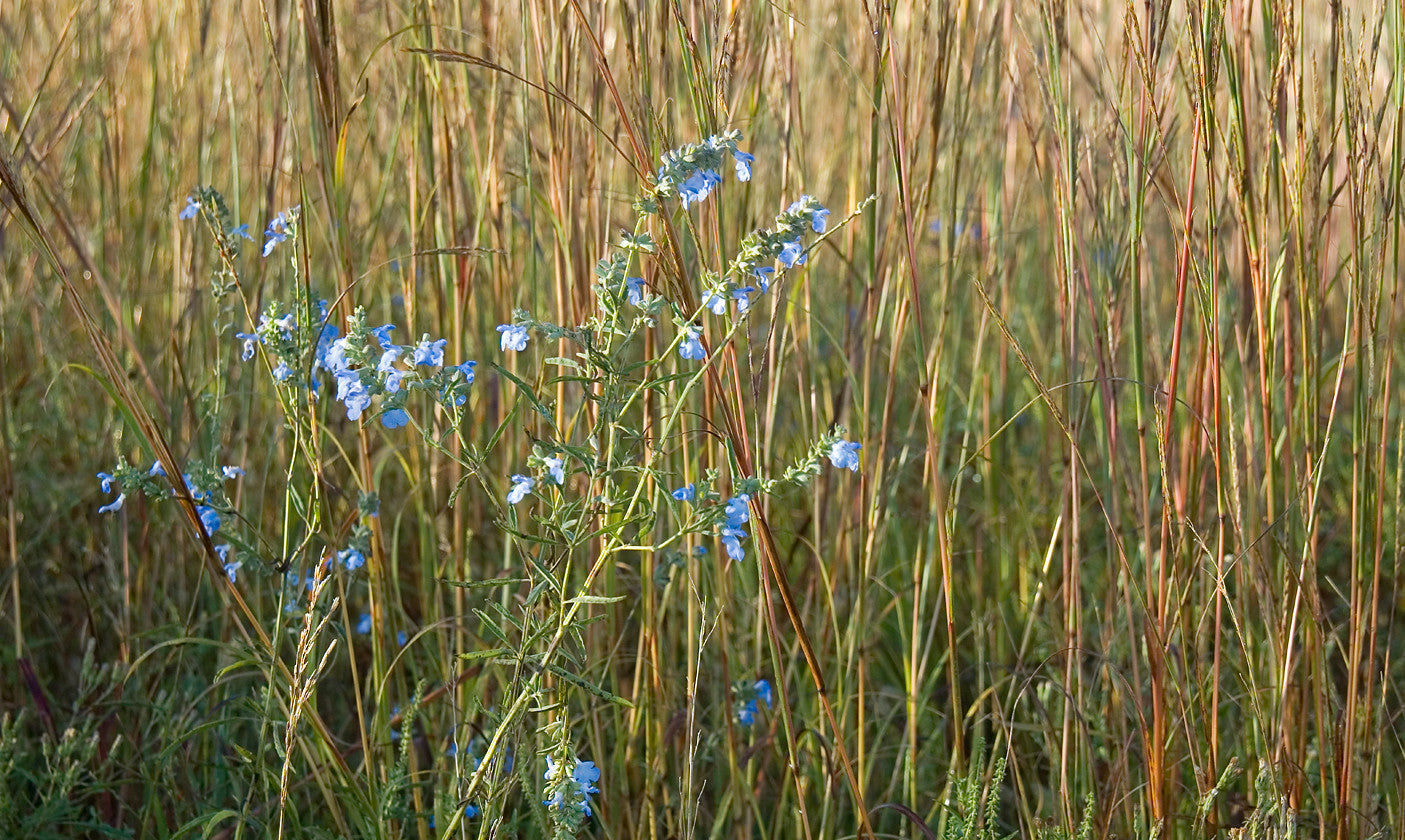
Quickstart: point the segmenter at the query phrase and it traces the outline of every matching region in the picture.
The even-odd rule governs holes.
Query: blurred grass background
[[[1393,836],[1402,830],[1400,511],[1399,253],[1404,34],[1395,4],[1184,3],[548,2],[417,3],[308,1],[255,3],[0,3],[0,135],[14,186],[0,196],[0,420],[5,533],[4,799],[17,834],[159,836],[235,826],[219,812],[244,808],[248,837],[265,833],[246,760],[267,696],[294,690],[261,650],[176,509],[131,502],[121,516],[100,516],[95,471],[150,456],[129,406],[143,404],[180,459],[212,451],[250,471],[233,500],[252,524],[277,535],[290,447],[257,368],[238,362],[231,328],[248,329],[243,308],[209,294],[216,258],[203,233],[175,218],[192,186],[211,184],[254,231],[285,206],[302,204],[308,283],[405,331],[449,337],[451,358],[490,358],[515,306],[566,325],[587,317],[594,263],[633,221],[631,203],[664,150],[733,127],[744,132],[756,175],[693,214],[699,229],[727,244],[807,192],[843,216],[873,193],[877,202],[816,252],[802,275],[753,315],[751,353],[737,363],[758,470],[777,475],[811,439],[840,422],[863,444],[863,467],[767,502],[782,563],[828,681],[838,732],[822,716],[792,631],[768,632],[752,562],[665,587],[640,568],[612,568],[605,594],[623,596],[589,632],[588,673],[635,706],[599,704],[575,711],[583,749],[605,770],[592,835],[615,837],[846,837],[861,832],[860,807],[884,836],[1057,836],[1087,825],[1093,836]],[[483,645],[467,616],[479,595],[442,582],[512,576],[517,560],[472,492],[449,504],[458,469],[391,434],[347,428],[319,468],[341,515],[369,482],[382,498],[384,629],[417,636],[405,649],[336,658],[314,701],[328,737],[308,735],[287,832],[397,837],[437,836],[427,822],[386,811],[398,744],[358,726],[357,707],[407,703],[417,684],[451,687],[422,710],[407,773],[433,787],[445,743],[505,688],[489,668],[466,676],[455,656]],[[763,675],[787,687],[798,735],[729,726],[729,685]],[[255,259],[251,246],[240,279],[252,303],[289,295],[287,261]],[[513,409],[484,378],[470,408],[481,444]],[[115,349],[121,381],[102,369],[55,266]],[[534,434],[519,417],[488,465],[505,480]],[[274,626],[279,577],[244,577],[253,616]],[[507,817],[454,832],[533,833]],[[851,761],[862,801],[845,785],[841,754]],[[679,729],[695,713],[704,723],[695,742]],[[26,205],[55,261],[18,212]],[[693,463],[681,440],[671,464]]]

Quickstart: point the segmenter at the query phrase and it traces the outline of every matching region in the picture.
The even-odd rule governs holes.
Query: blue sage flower
[[[752,287],[749,286],[733,289],[730,294],[736,304],[739,313],[744,313],[749,310],[751,301],[749,295],[756,290]]]
[[[503,324],[497,327],[497,331],[501,332],[501,350],[505,352],[510,350],[519,352],[525,350],[529,337],[529,333],[526,326]]]
[[[205,505],[199,505],[196,509],[199,518],[207,533],[211,535],[219,531],[221,524],[221,520],[218,512],[212,507]]]
[[[394,429],[402,427],[408,424],[410,419],[409,415],[401,408],[392,408],[382,413],[381,418],[381,422],[384,427],[388,429]]]
[[[546,758],[547,769],[543,777],[549,782],[547,787],[550,797],[542,802],[549,808],[564,812],[576,809],[585,816],[592,815],[589,796],[600,791],[595,784],[600,778],[600,771],[592,761],[576,761],[568,777],[565,772],[565,767],[549,754]]]
[[[412,358],[413,365],[421,365],[442,366],[444,348],[447,343],[447,339],[439,339],[434,342],[425,337],[415,348]]]
[[[773,708],[773,699],[772,688],[767,680],[761,679],[754,682],[749,692],[750,696],[737,712],[738,723],[743,726],[752,726],[760,710],[758,701],[763,702],[768,710]]]
[[[296,206],[280,213],[270,221],[265,232],[266,240],[263,249],[263,255],[265,259],[274,250],[275,246],[288,240],[290,231],[289,227],[299,210]]]
[[[358,372],[347,368],[337,370],[337,393],[336,398],[346,405],[348,419],[354,421],[359,419],[361,415],[371,404],[372,396],[363,383]]]
[[[194,218],[200,212],[200,203],[192,196],[187,196],[187,203],[178,214],[178,218],[182,220],[188,220]]]
[[[735,174],[738,181],[746,182],[750,180],[752,172],[751,165],[756,160],[753,154],[737,151],[733,151],[733,156],[735,164]]]
[[[529,476],[516,474],[511,477],[512,486],[507,496],[507,500],[509,504],[515,505],[522,501],[532,489],[536,480]]]
[[[123,493],[110,503],[99,508],[98,513],[112,513],[121,509],[125,500],[125,494]]]
[[[394,346],[389,339],[389,333],[395,329],[394,324],[385,324],[370,330],[371,334],[376,338],[380,346],[384,349],[389,349]]]
[[[228,579],[231,584],[237,582],[237,572],[242,566],[242,562],[236,559],[231,561],[229,557],[232,550],[232,546],[228,544],[223,544],[214,547],[216,552],[222,565],[222,567]]]
[[[261,343],[260,337],[255,333],[236,333],[236,338],[244,341],[241,356],[242,361],[249,361],[253,356],[255,352],[255,343]]]
[[[840,439],[833,442],[829,452],[829,456],[833,465],[837,468],[846,468],[856,472],[859,467],[858,452],[861,447],[860,443],[847,441]]]
[[[797,239],[783,244],[778,256],[779,261],[788,268],[792,268],[796,265],[802,265],[806,260],[805,253],[799,239]]]
[[[714,188],[722,183],[721,176],[715,171],[711,169],[701,169],[693,172],[677,187],[685,211],[691,203],[698,203],[706,199]]]
[[[694,326],[689,326],[684,329],[684,339],[679,346],[679,354],[682,358],[692,360],[701,360],[706,358],[706,352],[700,342],[701,328]]]
[[[365,558],[363,553],[355,547],[349,547],[338,552],[336,556],[337,560],[342,564],[346,571],[354,571],[362,567],[365,563]]]
[[[701,303],[703,307],[709,309],[714,315],[726,315],[727,297],[713,290],[710,290],[705,293]]]
[[[405,348],[393,345],[385,348],[381,355],[377,365],[377,371],[383,373],[387,373],[395,369],[394,365]]]

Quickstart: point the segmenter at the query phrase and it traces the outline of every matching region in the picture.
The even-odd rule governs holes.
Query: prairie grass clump
[[[139,2],[114,10],[59,3],[0,5],[0,238],[0,609],[12,651],[0,690],[0,835],[22,837],[942,837],[1387,837],[1402,830],[1400,522],[1402,505],[1399,252],[1405,26],[1386,4],[864,4],[370,3],[218,4],[199,12]]]

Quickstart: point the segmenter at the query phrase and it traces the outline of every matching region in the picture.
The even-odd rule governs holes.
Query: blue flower
[[[830,215],[830,211],[818,203],[812,196],[803,195],[800,199],[792,203],[787,209],[786,213],[797,213],[809,210],[812,229],[816,233],[823,233],[826,226],[826,218]]]
[[[768,709],[773,708],[773,695],[771,686],[767,680],[763,679],[759,679],[753,684],[753,688],[756,693],[757,697],[763,701]]]
[[[396,635],[397,644],[402,647],[408,642],[408,633],[404,630],[399,630]]]
[[[459,365],[446,368],[445,371],[448,375],[448,382],[440,389],[439,396],[442,401],[455,407],[463,405],[467,399],[467,390],[475,381],[474,369],[476,361],[466,361]],[[454,371],[463,378],[461,382],[454,381]]]
[[[542,459],[555,483],[559,485],[564,484],[565,479],[564,462],[564,458],[558,455]]]
[[[748,535],[741,528],[724,527],[721,532],[721,536],[727,556],[734,561],[739,561],[745,558],[745,551],[741,544],[740,540]]]
[[[272,252],[275,246],[288,240],[289,236],[288,227],[289,221],[288,214],[295,212],[297,207],[289,211],[281,212],[273,219],[269,223],[265,232],[266,241],[263,248],[263,254],[265,258]]]
[[[642,277],[630,277],[626,279],[627,302],[631,305],[638,307],[643,304],[644,281]]]
[[[125,500],[125,494],[120,494],[117,498],[108,504],[103,506],[98,509],[98,513],[110,513],[115,512],[121,509]]]
[[[731,296],[736,303],[739,314],[748,311],[750,304],[750,294],[756,290],[752,286],[736,288],[730,292]]]
[[[749,509],[748,504],[750,500],[750,494],[740,494],[729,499],[724,508],[725,517],[728,525],[734,527],[739,527],[749,521]]]
[[[342,337],[330,342],[324,358],[325,366],[331,371],[338,373],[348,368],[349,364],[346,354],[348,342],[348,337]]]
[[[112,492],[112,484],[115,479],[113,475],[103,472],[99,472],[95,476],[100,479],[101,488],[103,493],[108,493]]]
[[[382,413],[381,418],[382,425],[386,428],[390,429],[394,429],[402,427],[409,423],[410,417],[402,408],[393,408]]]
[[[705,294],[702,300],[702,306],[710,310],[716,315],[726,315],[727,298],[723,295],[715,291],[709,290]]]
[[[589,796],[600,791],[595,784],[600,778],[600,771],[592,761],[581,761],[577,760],[569,779],[563,778],[559,763],[549,754],[546,758],[547,769],[543,777],[550,782],[548,788],[552,793],[551,797],[542,803],[548,807],[563,811],[569,808],[578,808],[583,815],[588,816],[592,814]]]
[[[838,468],[847,468],[853,471],[857,471],[859,467],[858,451],[861,447],[860,443],[841,440],[835,440],[828,453],[833,465]]]
[[[212,535],[220,530],[221,524],[221,520],[219,514],[214,508],[204,505],[198,505],[196,510],[200,520],[207,533]]]
[[[771,686],[767,680],[759,679],[751,687],[751,696],[737,713],[738,723],[743,726],[752,726],[759,711],[758,700],[764,702],[768,710],[773,707],[772,702],[773,698]]]
[[[774,268],[770,266],[754,266],[750,272],[757,278],[757,287],[763,293],[767,292],[769,288],[771,275],[774,275]]]
[[[222,475],[227,480],[232,480],[245,475],[245,470],[239,466],[226,466],[222,467]]]
[[[358,372],[343,368],[337,372],[337,398],[346,404],[348,419],[354,421],[359,419],[361,415],[371,404],[372,396],[361,380]]]
[[[406,373],[397,369],[392,369],[386,373],[384,383],[384,389],[386,393],[395,393],[399,391],[402,381],[406,375]]]
[[[738,151],[734,151],[733,156],[735,164],[735,172],[737,180],[744,182],[749,181],[751,177],[751,165],[756,160],[753,154]]]
[[[178,213],[178,218],[182,220],[188,220],[194,218],[200,212],[200,203],[192,196],[187,196],[187,205]]]
[[[395,329],[394,324],[385,324],[370,330],[371,334],[376,338],[380,346],[384,349],[389,349],[393,346],[389,338],[389,333]]]
[[[467,819],[473,819],[479,816],[480,812],[479,808],[471,804],[466,804],[464,808],[464,817]]]
[[[806,260],[805,253],[798,239],[784,243],[778,257],[778,258],[788,269],[797,265],[803,265]]]
[[[349,547],[338,552],[336,556],[337,560],[342,563],[343,567],[348,571],[354,571],[365,565],[365,558],[362,552],[354,547]]]
[[[532,489],[536,480],[529,476],[516,474],[511,477],[512,486],[507,496],[507,500],[509,504],[515,505],[522,501]]]
[[[706,352],[700,342],[701,328],[694,326],[689,326],[684,329],[684,339],[679,346],[679,354],[682,358],[692,360],[701,360],[706,358]]]
[[[505,352],[510,350],[519,352],[525,350],[529,335],[526,326],[503,324],[497,327],[497,331],[502,332],[501,343],[501,350]]]
[[[728,557],[735,561],[743,560],[745,552],[740,541],[748,535],[742,526],[748,522],[750,517],[748,503],[750,499],[749,494],[740,494],[729,499],[724,508],[725,523],[719,533]]]
[[[414,365],[423,365],[442,366],[444,348],[447,343],[447,339],[439,339],[435,341],[431,341],[425,338],[415,347],[412,359]]]
[[[227,233],[231,236],[239,236],[249,241],[253,241],[253,237],[249,232],[249,227],[247,223],[245,223],[230,229]]]
[[[393,345],[390,345],[384,350],[378,362],[377,367],[378,372],[386,373],[394,369],[395,363],[405,348]]]
[[[280,231],[276,231],[271,228],[265,232],[266,240],[264,245],[262,254],[265,258],[270,255],[276,245],[287,240],[287,233]]]
[[[166,473],[162,463],[157,459],[153,464],[147,475],[153,477],[157,476],[166,477]]]
[[[693,502],[696,497],[696,484],[690,483],[683,487],[673,490],[671,495],[678,501]]]
[[[230,583],[236,583],[237,573],[242,566],[242,561],[236,560],[230,562],[229,557],[232,547],[228,544],[223,544],[214,547],[220,561],[223,565],[223,569]]]
[[[255,343],[261,343],[260,337],[255,333],[236,333],[236,338],[244,341],[241,356],[241,361],[249,361],[253,356],[255,352]]]
[[[369,612],[363,612],[359,618],[355,628],[356,633],[362,635],[368,635],[371,631],[371,616]]]
[[[573,779],[578,786],[580,793],[584,796],[598,792],[598,788],[593,784],[600,779],[601,773],[593,761],[578,761],[573,772]],[[587,808],[586,814],[590,813]]]
[[[706,199],[714,188],[721,183],[721,176],[715,171],[711,169],[699,169],[690,174],[678,188],[683,207],[686,211],[690,204],[700,202]]]
[[[287,365],[281,358],[278,364],[272,371],[272,374],[276,380],[281,382],[286,381],[294,376],[295,371]]]
[[[319,331],[315,353],[315,361],[316,365],[330,371],[336,370],[332,366],[328,357],[334,343],[338,340],[339,332],[338,328],[329,324],[324,324]]]

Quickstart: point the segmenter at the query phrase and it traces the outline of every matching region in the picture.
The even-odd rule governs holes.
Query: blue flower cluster
[[[739,724],[745,727],[753,725],[760,710],[758,701],[762,702],[768,710],[773,708],[773,696],[772,687],[766,679],[758,679],[749,687],[744,685],[738,692],[738,706],[736,712],[736,718]]]
[[[755,159],[753,155],[739,150],[737,145],[741,138],[740,131],[732,130],[709,138],[699,143],[686,144],[663,155],[661,159],[662,164],[657,174],[654,194],[660,197],[679,196],[685,211],[691,204],[703,202],[723,180],[718,170],[724,167],[729,157],[738,181],[748,181],[751,177],[751,166]]]
[[[222,196],[215,190],[209,187],[197,187],[186,198],[186,203],[177,214],[180,220],[192,220],[204,213],[204,218],[210,230],[215,236],[222,251],[231,256],[237,255],[240,249],[238,239],[253,241],[248,224],[235,224]],[[231,286],[224,284],[224,280],[233,280],[232,274],[224,269],[216,271],[217,297],[221,297]]]
[[[544,454],[539,450],[529,457],[529,466],[537,468],[538,475],[515,474],[510,477],[511,485],[506,498],[509,504],[516,505],[525,499],[530,494],[540,481],[550,480],[555,485],[564,485],[566,480],[566,461],[562,454]]]
[[[742,560],[746,553],[740,541],[748,536],[743,527],[750,519],[749,510],[750,494],[743,493],[730,498],[724,508],[724,522],[719,532],[728,557],[736,562]]]
[[[371,407],[374,397],[381,397],[380,419],[383,426],[392,429],[407,425],[411,419],[404,407],[409,393],[414,390],[430,391],[441,404],[451,407],[463,406],[474,379],[475,360],[447,366],[443,360],[447,339],[432,339],[426,335],[413,345],[395,345],[390,339],[394,324],[370,328],[366,324],[364,311],[358,308],[348,321],[348,332],[344,337],[329,323],[326,301],[318,301],[316,319],[287,310],[278,302],[270,303],[254,332],[235,334],[243,343],[242,359],[252,359],[256,345],[263,345],[271,360],[275,379],[286,384],[301,384],[315,392],[321,387],[316,372],[325,371],[335,384],[335,398],[346,406],[348,420],[356,421]],[[304,382],[303,363],[309,343],[312,347],[312,376]],[[315,331],[316,341],[306,339]],[[421,368],[438,368],[427,372]]]
[[[804,240],[808,233],[819,234],[824,232],[830,212],[812,196],[804,195],[776,217],[775,224],[771,229],[753,231],[743,239],[737,256],[723,275],[709,275],[703,292],[702,306],[716,315],[725,315],[729,304],[734,305],[738,314],[744,314],[755,304],[752,295],[766,294],[776,274],[776,262],[786,269],[805,264],[808,252]]]
[[[590,795],[600,791],[595,784],[600,778],[600,771],[593,762],[576,760],[568,772],[566,762],[559,762],[549,754],[546,758],[547,768],[544,777],[547,781],[546,791],[549,797],[542,802],[549,808],[561,814],[588,816],[592,815]]]
[[[277,245],[287,241],[296,231],[296,224],[300,215],[300,204],[279,213],[269,222],[265,231],[265,241],[262,254],[265,258],[269,256]]]
[[[113,513],[123,508],[128,492],[140,491],[149,497],[157,499],[174,496],[176,492],[175,486],[158,480],[169,476],[159,459],[146,471],[133,467],[121,459],[112,473],[100,472],[96,474],[104,494],[118,493],[116,498],[98,508],[98,513]],[[196,505],[196,512],[200,522],[207,535],[213,538],[222,528],[222,520],[218,507],[225,504],[222,482],[236,479],[245,475],[244,468],[228,465],[215,469],[203,464],[196,464],[190,473],[184,473],[182,477]],[[231,558],[234,549],[228,543],[214,546],[224,570],[231,583],[235,582],[238,570],[242,567],[242,562]]]

